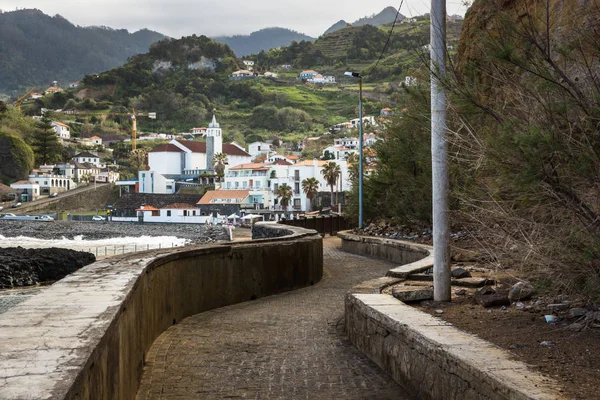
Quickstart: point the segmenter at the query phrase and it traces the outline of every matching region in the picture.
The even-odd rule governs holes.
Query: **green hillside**
[[[48,88],[55,79],[64,85],[71,81],[76,81],[86,74],[101,72],[123,64],[130,56],[148,51],[150,44],[165,37],[157,32],[146,30],[130,33],[126,29],[118,30],[105,27],[80,27],[74,25],[59,15],[52,17],[34,9],[28,9],[10,12],[0,13],[0,93],[15,94],[36,85]]]

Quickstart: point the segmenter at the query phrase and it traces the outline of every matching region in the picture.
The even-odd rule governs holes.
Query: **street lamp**
[[[354,72],[345,72],[345,76],[355,77],[359,79],[359,175],[359,217],[358,221],[359,229],[363,227],[363,118],[362,95],[362,77],[360,73]]]

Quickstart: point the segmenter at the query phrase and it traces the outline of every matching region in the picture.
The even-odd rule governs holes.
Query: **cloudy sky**
[[[196,33],[211,36],[238,34],[247,34],[266,27],[279,26],[295,30],[313,36],[318,36],[334,23],[342,19],[351,22],[361,17],[379,12],[387,6],[399,7],[400,2],[393,4],[388,0],[371,0],[367,2],[355,0],[216,0],[43,0],[0,0],[0,10],[12,11],[18,8],[36,8],[50,15],[60,14],[76,25],[102,25],[114,28],[124,28],[133,31],[143,28],[152,29],[175,38]],[[420,15],[429,11],[431,0],[405,0],[401,10],[404,15]],[[447,14],[464,14],[465,8],[460,0],[447,0]]]

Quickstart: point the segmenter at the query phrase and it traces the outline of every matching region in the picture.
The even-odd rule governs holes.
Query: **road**
[[[13,202],[0,203],[4,208],[2,212],[6,213],[7,212],[17,214],[25,214],[29,212],[29,210],[34,209],[40,208],[40,206],[49,205],[57,202],[65,198],[82,193],[93,190],[97,187],[100,187],[107,184],[105,183],[98,183],[96,187],[94,184],[90,184],[87,186],[78,188],[73,190],[60,193],[58,197],[54,198],[45,197],[31,202],[22,203],[24,204],[20,207],[16,208],[11,208]]]

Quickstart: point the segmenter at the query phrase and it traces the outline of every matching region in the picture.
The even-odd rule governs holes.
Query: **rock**
[[[413,274],[409,275],[407,279],[409,280],[420,281],[430,282],[433,281],[433,274],[429,274],[420,273],[416,274]]]
[[[570,309],[568,314],[570,318],[579,318],[584,316],[587,314],[587,310],[584,308],[573,308],[571,309]]]
[[[478,295],[483,295],[494,294],[495,292],[495,290],[489,286],[485,286],[477,290],[475,294]]]
[[[459,267],[452,270],[451,273],[452,278],[460,279],[464,278],[468,278],[472,277],[471,273],[463,268]]]
[[[515,307],[516,309],[522,311],[526,309],[525,304],[521,302],[517,302],[515,305]]]
[[[581,323],[574,323],[570,325],[569,325],[568,329],[575,332],[580,332],[585,326],[585,324]]]
[[[555,346],[552,342],[548,341],[544,341],[540,342],[541,347],[542,346],[549,347],[553,347]]]
[[[439,310],[435,310],[435,313],[439,315],[443,314],[444,312],[443,310],[437,309]]]
[[[546,322],[550,324],[558,321],[558,317],[557,317],[553,315],[544,315]]]
[[[482,295],[476,295],[475,300],[484,307],[503,306],[510,305],[510,302],[508,298],[507,293],[494,293],[496,294]]]
[[[418,301],[429,300],[433,299],[433,287],[426,287],[404,286],[397,286],[392,289],[392,295],[397,299],[404,302],[411,302]]]
[[[466,290],[464,289],[459,289],[454,292],[456,296],[457,295],[462,296],[466,295]]]
[[[511,302],[514,302],[522,300],[526,300],[530,298],[535,292],[535,288],[528,283],[524,282],[518,282],[510,289],[508,297]]]
[[[494,285],[496,281],[488,279],[479,277],[473,277],[469,278],[463,278],[459,279],[455,278],[451,278],[451,285],[458,286],[474,288],[482,287],[486,285]]]
[[[556,304],[548,304],[546,307],[547,310],[553,312],[560,311],[564,311],[568,309],[570,305],[567,303],[560,303]]]

